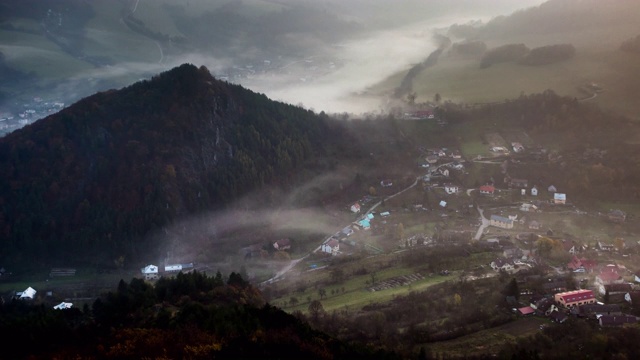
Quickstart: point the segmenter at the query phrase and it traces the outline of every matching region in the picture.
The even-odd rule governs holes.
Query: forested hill
[[[0,232],[1,260],[21,261],[26,255],[38,259],[50,259],[56,256],[98,254],[104,258],[117,254],[134,255],[143,248],[140,240],[146,234],[184,215],[221,206],[261,184],[277,182],[284,184],[305,161],[326,152],[326,139],[335,139],[325,117],[300,108],[269,100],[266,96],[214,79],[206,68],[186,64],[123,89],[95,94],[58,113],[0,139]]]

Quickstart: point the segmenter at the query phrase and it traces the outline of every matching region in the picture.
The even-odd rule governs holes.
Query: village
[[[544,183],[513,176],[507,170],[510,164],[526,165],[526,161],[554,160],[558,155],[538,147],[526,148],[519,140],[508,144],[497,134],[489,134],[489,155],[465,159],[460,149],[418,147],[419,156],[416,166],[424,172],[412,182],[407,179],[380,178],[377,186],[372,186],[365,195],[344,206],[344,211],[351,214],[353,221],[339,231],[325,238],[320,246],[299,260],[307,269],[299,272],[335,271],[334,259],[348,259],[363,252],[371,256],[407,253],[420,248],[436,248],[467,245],[480,246],[495,255],[491,261],[463,271],[468,280],[507,275],[517,281],[519,295],[505,297],[515,316],[544,318],[562,324],[570,317],[592,319],[602,326],[620,326],[636,323],[640,312],[640,271],[634,266],[640,245],[634,235],[627,238],[607,236],[607,229],[617,232],[634,219],[618,208],[605,212],[580,210],[571,201],[571,197],[551,182]],[[449,269],[442,269],[436,274],[412,273],[371,282],[365,287],[371,292],[394,291],[400,287],[418,287],[430,278],[450,275]],[[499,167],[503,176],[498,182],[492,177],[473,187],[465,187],[465,176],[483,166]],[[284,251],[292,248],[289,239],[274,243],[274,248]],[[287,279],[284,272],[266,282],[270,284]],[[598,232],[589,231],[599,225]],[[589,224],[582,228],[574,224]]]
[[[15,106],[19,110],[9,111],[2,111],[0,108],[0,136],[3,136],[13,131],[59,111],[65,107],[65,103],[58,100],[45,100],[40,97],[34,97],[31,101],[23,103],[21,106]]]
[[[581,210],[572,203],[571,196],[551,181],[529,180],[517,172],[518,166],[527,166],[527,162],[554,161],[559,155],[533,144],[517,131],[514,141],[507,142],[499,133],[488,133],[485,154],[468,157],[462,148],[416,146],[413,176],[380,177],[362,194],[343,204],[338,218],[349,220],[308,251],[302,251],[299,239],[283,237],[242,247],[237,252],[248,266],[259,261],[276,260],[268,265],[280,267],[269,279],[261,279],[261,286],[274,302],[288,310],[305,307],[298,297],[311,301],[316,290],[328,309],[338,309],[346,304],[342,297],[350,296],[348,304],[366,304],[368,298],[389,299],[400,291],[424,288],[454,277],[462,277],[468,281],[504,276],[515,279],[519,292],[504,299],[516,317],[535,317],[564,324],[570,317],[592,319],[602,326],[621,326],[636,322],[640,311],[640,274],[634,265],[639,253],[640,245],[635,237],[611,237],[636,220],[619,208],[604,212]],[[472,262],[427,271],[411,269],[391,269],[400,257],[420,249],[462,248],[469,245],[483,250]],[[382,270],[354,270],[353,275],[370,279],[354,281],[357,287],[341,286],[327,294],[328,285],[301,286],[294,278],[309,274],[333,274],[347,271],[340,270],[340,263],[362,258],[387,259]],[[56,279],[75,277],[75,269],[51,269],[52,283],[46,286],[44,299],[55,309],[74,307],[74,301],[83,304],[90,303],[94,295],[84,289],[73,294],[52,291]],[[160,278],[194,270],[207,272],[213,269],[203,264],[167,262],[163,265],[147,264],[138,270],[136,277],[153,282]],[[37,299],[35,287],[27,286],[25,290],[12,292],[12,297],[26,301]],[[296,286],[295,297],[286,291],[289,286]],[[420,120],[434,122],[425,111]],[[257,280],[250,270],[248,279]]]

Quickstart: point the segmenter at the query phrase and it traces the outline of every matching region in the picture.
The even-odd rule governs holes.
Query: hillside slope
[[[95,94],[58,113],[0,139],[0,239],[3,260],[21,261],[17,253],[43,259],[54,255],[123,254],[134,255],[144,248],[140,240],[147,233],[185,215],[221,206],[257,186],[276,181],[285,185],[291,181],[292,175],[306,160],[325,153],[327,138],[337,139],[327,125],[327,119],[293,106],[271,101],[265,96],[214,79],[205,67],[182,66],[123,89]]]
[[[639,34],[637,24],[640,19],[640,4],[635,1],[623,0],[614,4],[593,0],[550,0],[539,6],[496,18],[485,24],[472,23],[452,25],[446,34],[453,42],[453,50],[465,44],[474,42],[487,50],[464,55],[449,50],[442,54],[437,64],[415,76],[412,91],[416,93],[417,101],[422,102],[440,94],[443,100],[473,103],[493,103],[515,98],[523,94],[539,93],[549,89],[561,95],[589,100],[601,107],[637,120],[640,108],[635,100],[638,89],[638,55],[620,50],[621,44]],[[525,45],[539,59],[518,61],[522,54],[508,61],[503,61],[490,67],[483,63],[484,57],[505,47]],[[390,78],[375,88],[379,93],[390,94],[400,85],[402,73]],[[596,94],[590,89],[594,84],[601,90]]]

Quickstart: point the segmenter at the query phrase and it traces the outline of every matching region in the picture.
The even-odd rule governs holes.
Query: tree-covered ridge
[[[258,291],[246,283],[239,274],[233,273],[225,281],[219,272],[214,278],[196,272],[189,274],[179,274],[174,278],[159,280],[154,286],[139,279],[132,279],[129,283],[121,281],[116,291],[106,294],[91,306],[83,309],[54,310],[43,305],[34,305],[16,300],[0,305],[0,328],[4,336],[3,357],[15,359],[23,358],[42,359],[62,358],[119,359],[161,358],[166,359],[257,358],[340,359],[377,358],[370,349],[353,347],[313,329],[293,316],[265,303]],[[31,346],[24,346],[26,340]]]
[[[214,79],[205,67],[199,69],[192,65],[182,66],[122,89],[95,94],[58,113],[0,139],[0,242],[6,254],[33,255],[42,258],[49,255],[100,253],[123,253],[134,254],[142,248],[141,237],[181,216],[202,210],[218,207],[259,185],[276,181],[287,184],[290,174],[310,158],[324,154],[327,146],[322,140],[332,136],[326,118],[306,110],[270,100],[266,96]]]

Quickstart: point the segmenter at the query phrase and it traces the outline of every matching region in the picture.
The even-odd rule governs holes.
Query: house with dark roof
[[[605,285],[599,288],[599,290],[602,295],[606,295],[608,303],[621,303],[625,301],[625,295],[633,290],[631,284],[625,283],[621,283],[619,284],[613,284]]]
[[[338,254],[339,250],[339,241],[335,239],[332,239],[323,245],[322,250],[323,252],[332,254],[334,256]]]
[[[514,179],[510,179],[509,184],[510,187],[515,188],[525,189],[528,188],[528,180],[524,179],[520,179],[512,178]]]
[[[633,290],[624,295],[625,301],[627,301],[631,305],[636,307],[640,305],[640,290]]]
[[[619,305],[615,304],[600,304],[594,303],[583,305],[578,307],[577,315],[581,317],[594,318],[598,317],[602,315],[621,315],[621,309]]]
[[[557,323],[564,323],[568,318],[568,317],[564,312],[556,311],[558,310],[554,311],[549,314],[549,318],[553,321]]]
[[[566,286],[566,282],[565,280],[557,279],[548,279],[550,280],[542,284],[542,287],[547,294],[554,293],[562,292],[567,290]]]
[[[289,239],[288,238],[284,238],[284,239],[277,240],[273,245],[273,246],[276,250],[281,251],[287,250],[291,248],[291,243]]]
[[[531,303],[530,306],[536,310],[536,315],[543,316],[549,316],[550,314],[558,309],[551,298],[544,297],[536,301]]]
[[[637,323],[637,317],[631,315],[624,314],[620,315],[605,315],[601,316],[598,320],[601,327],[617,327],[624,326],[628,324],[633,324]]]

